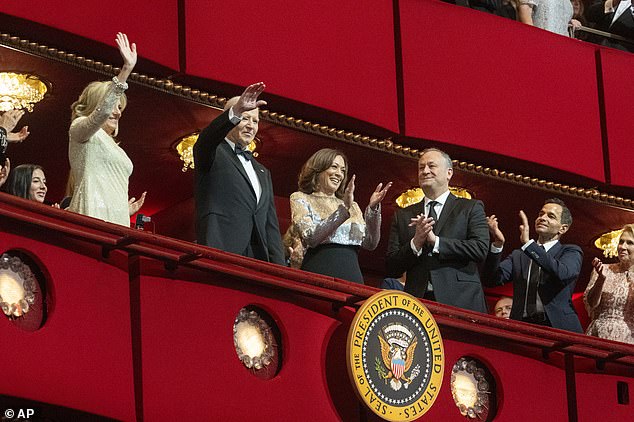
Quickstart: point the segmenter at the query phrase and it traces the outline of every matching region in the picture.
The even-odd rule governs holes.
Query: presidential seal
[[[349,331],[347,345],[347,363],[349,375],[359,397],[372,411],[382,418],[391,421],[407,421],[419,418],[429,410],[437,397],[442,383],[444,368],[444,350],[438,326],[427,308],[413,296],[403,292],[389,290],[378,293],[369,298],[357,312]]]

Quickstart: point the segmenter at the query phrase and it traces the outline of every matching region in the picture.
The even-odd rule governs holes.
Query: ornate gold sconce
[[[199,136],[199,132],[196,132],[182,137],[176,142],[175,148],[183,164],[182,171],[185,172],[189,169],[194,169],[193,148]],[[255,150],[262,142],[257,136],[247,147],[247,149],[253,152],[253,156],[257,158],[258,154]]]
[[[604,256],[607,258],[615,258],[618,254],[617,249],[620,236],[624,231],[620,229],[603,234],[595,240],[594,244],[598,249],[603,251]]]
[[[398,207],[403,208],[413,205],[422,201],[424,197],[424,194],[421,188],[411,188],[404,192],[396,199],[396,203]],[[460,187],[450,187],[449,189],[451,193],[458,197],[462,197],[468,199],[472,199],[472,194],[467,189]]]

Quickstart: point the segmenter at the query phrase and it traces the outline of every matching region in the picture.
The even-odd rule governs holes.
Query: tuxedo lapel
[[[221,146],[224,149],[225,153],[229,156],[229,160],[234,167],[235,167],[245,180],[250,189],[254,199],[256,199],[256,195],[253,187],[247,174],[245,169],[237,155],[232,150],[230,145],[224,140]]]
[[[263,166],[258,162],[254,158],[251,161],[259,181],[261,189],[261,196],[257,206],[258,209],[267,202],[266,197],[269,193],[268,185],[267,181],[266,172]]]

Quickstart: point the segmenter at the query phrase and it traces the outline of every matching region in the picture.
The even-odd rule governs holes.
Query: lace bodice
[[[592,308],[588,302],[588,294],[595,285],[598,275],[596,271],[592,272],[591,278],[584,294],[584,302],[591,320],[586,334],[603,338],[630,343],[634,343],[632,331],[634,327],[634,289],[630,286],[634,281],[634,275],[620,269],[617,263],[607,266],[605,280],[598,305]]]
[[[306,248],[315,247],[321,244],[331,243],[360,246],[365,249],[374,250],[379,243],[381,219],[380,204],[378,210],[372,210],[368,207],[363,214],[355,201],[349,211],[345,207],[343,201],[339,198],[318,193],[307,194],[300,192],[294,192],[290,198],[292,222],[296,227]]]

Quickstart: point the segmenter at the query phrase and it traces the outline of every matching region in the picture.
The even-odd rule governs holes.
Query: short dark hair
[[[556,204],[561,206],[562,210],[561,223],[570,226],[572,225],[573,219],[571,213],[569,209],[564,202],[564,201],[558,198],[550,198],[545,201],[543,205],[550,204]]]
[[[298,179],[298,187],[300,191],[307,194],[312,194],[316,189],[318,175],[330,167],[337,156],[341,156],[343,158],[345,165],[344,177],[339,187],[335,193],[335,196],[342,199],[347,184],[348,170],[348,161],[346,156],[340,150],[325,148],[317,151],[306,161],[301,170]]]
[[[6,193],[27,199],[32,199],[29,197],[33,172],[38,169],[44,172],[43,168],[41,166],[33,164],[22,164],[11,170],[5,187]]]

